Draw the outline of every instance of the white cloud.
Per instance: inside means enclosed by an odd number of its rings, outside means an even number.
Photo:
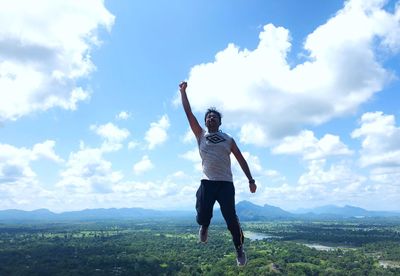
[[[16,206],[21,209],[31,210],[37,208],[42,208],[43,202],[52,202],[51,192],[41,186],[36,173],[32,167],[32,163],[45,159],[55,162],[62,162],[62,160],[54,151],[55,142],[51,140],[47,140],[42,143],[35,144],[31,149],[23,147],[21,148],[6,144],[0,144],[0,209],[16,208]]]
[[[265,173],[265,175],[272,178],[277,177],[281,176],[280,175],[280,173],[278,171],[274,170],[267,170]]]
[[[42,208],[44,204],[52,203],[54,199],[51,192],[43,188],[36,179],[30,178],[20,179],[16,182],[0,183],[0,209],[5,209],[16,208],[24,210],[32,210]]]
[[[179,156],[185,159],[196,163],[201,162],[201,159],[198,148],[196,147],[191,150],[184,153]]]
[[[130,141],[128,144],[128,149],[132,150],[138,147],[139,145],[139,143],[135,141]]]
[[[195,176],[194,180],[192,175],[188,175],[181,171],[177,171],[168,175],[161,180],[158,180],[143,182],[132,181],[122,182],[114,186],[115,202],[122,203],[126,206],[132,206],[132,203],[139,207],[162,209],[189,209],[194,211],[195,197],[196,191],[199,185],[199,181]]]
[[[166,141],[168,136],[167,131],[170,125],[169,119],[167,115],[163,115],[158,122],[155,122],[151,123],[150,128],[146,133],[145,135],[145,139],[148,143],[149,150],[150,149],[154,149],[157,145],[161,145],[162,144]]]
[[[177,182],[176,177],[170,176],[175,179],[170,179],[170,177],[163,181],[138,182],[132,181],[120,183],[114,187],[114,193],[112,201],[110,203],[111,206],[120,205],[121,207],[126,206],[134,206],[155,209],[187,209],[194,210],[195,198],[195,194],[199,184],[198,182],[192,182],[186,177],[180,177],[179,185]]]
[[[61,162],[63,161],[54,151],[55,142],[51,140],[47,140],[42,143],[35,144],[32,149],[24,148],[26,147],[18,148],[8,144],[0,144],[0,183],[14,182],[16,183],[22,179],[32,178],[32,180],[36,178],[36,173],[32,170],[31,165],[32,162],[41,159],[47,159],[56,162]]]
[[[104,143],[102,145],[102,149],[104,152],[117,151],[122,148],[122,143],[125,139],[129,137],[130,133],[127,129],[120,128],[111,123],[106,124],[98,126],[96,125],[91,125],[90,128],[93,131],[101,137],[105,139]]]
[[[33,155],[32,159],[46,158],[55,162],[63,162],[63,160],[54,152],[55,142],[55,141],[50,140],[46,140],[45,142],[37,144],[34,145],[32,152]]]
[[[370,179],[376,183],[378,183],[388,185],[395,185],[399,187],[400,189],[400,166],[397,166],[393,167],[381,167],[375,168],[370,171]]]
[[[287,181],[286,177],[283,175],[278,171],[269,169],[264,172],[264,175],[267,177],[268,181],[269,183],[269,181],[282,183],[286,183]]]
[[[63,190],[63,197],[60,198],[59,205],[55,208],[81,210],[87,208],[109,208],[138,207],[156,209],[193,209],[193,205],[195,201],[195,195],[198,185],[198,181],[194,182],[191,177],[186,175],[182,171],[178,171],[164,177],[162,180],[144,181],[114,181],[110,187],[110,192],[104,193],[86,192],[88,193],[68,192]]]
[[[170,178],[173,179],[180,179],[186,176],[186,174],[182,171],[177,171],[171,175]]]
[[[180,155],[181,159],[182,158],[190,161],[194,163],[193,164],[195,171],[200,172],[202,172],[202,163],[198,148],[199,147],[196,147],[191,150],[188,151],[183,154]]]
[[[359,163],[361,167],[370,168],[369,177],[372,183],[371,185],[372,189],[377,189],[376,193],[380,193],[391,188],[395,191],[397,188],[397,198],[400,193],[400,134],[400,127],[396,126],[395,117],[392,115],[386,115],[382,112],[370,112],[362,115],[360,122],[360,127],[352,132],[352,137],[362,140]],[[392,198],[395,194],[391,194]]]
[[[122,180],[123,176],[121,172],[112,170],[112,163],[106,160],[102,156],[103,152],[101,149],[93,148],[85,148],[82,144],[79,151],[71,153],[67,162],[65,170],[61,172],[61,180],[56,185],[57,189],[61,189],[62,193],[66,193],[76,195],[92,193],[110,193],[112,190],[112,186]]]
[[[133,170],[135,174],[141,174],[154,168],[154,166],[152,162],[147,155],[144,155],[140,161],[135,164],[134,163]]]
[[[400,166],[400,127],[396,127],[395,117],[392,115],[386,115],[381,112],[370,112],[362,115],[360,122],[361,126],[352,132],[352,137],[362,139],[362,145],[360,163],[362,167],[373,166],[378,166],[382,167],[391,166]]]
[[[308,171],[300,177],[298,182],[301,187],[323,186],[329,185],[331,187],[339,188],[343,185],[354,183],[360,183],[365,181],[365,177],[360,176],[352,171],[348,164],[334,164],[330,166],[328,170],[325,170],[326,160],[312,160],[308,165]]]
[[[17,148],[11,145],[5,144],[0,144],[0,183],[16,183],[21,180],[26,179],[31,179],[33,180],[36,176],[30,165],[33,155],[31,150],[26,148]]]
[[[297,183],[290,185],[283,179],[284,183],[279,186],[266,186],[256,198],[260,202],[263,198],[272,204],[288,208],[295,208],[299,206],[310,207],[332,204],[342,205],[347,204],[355,205],[370,209],[397,209],[398,199],[400,192],[400,168],[399,164],[400,136],[400,128],[396,126],[395,119],[393,115],[386,115],[381,112],[372,112],[363,114],[360,121],[360,127],[352,132],[352,137],[362,140],[362,147],[360,153],[360,163],[363,168],[371,167],[371,170],[361,174],[352,162],[343,160],[338,163],[329,164],[325,158],[337,154],[346,155],[351,153],[347,147],[343,144],[337,136],[327,135],[318,140],[311,131],[302,131],[299,135],[284,138],[282,142],[271,151],[276,154],[297,154],[302,156],[307,165],[306,170],[299,178]]]
[[[319,140],[315,137],[313,131],[305,130],[300,132],[297,136],[289,136],[284,138],[283,141],[276,146],[272,149],[272,153],[277,154],[291,154],[302,155],[305,160],[323,159],[329,156],[340,155],[349,155],[353,153],[345,144],[340,141],[340,137],[334,135],[328,134],[325,135]]]
[[[184,135],[182,139],[184,143],[192,143],[196,141],[195,137],[191,129],[189,128],[185,134]]]
[[[119,143],[126,139],[130,134],[130,132],[126,129],[119,128],[113,124],[111,123],[106,123],[108,124],[97,126],[98,125],[93,125],[89,128],[94,131],[98,134],[98,135],[111,142],[115,142]]]
[[[266,25],[259,36],[259,44],[255,50],[241,49],[230,43],[227,48],[217,53],[214,62],[196,65],[191,69],[188,81],[188,95],[194,111],[202,111],[211,106],[218,106],[224,114],[225,123],[241,129],[241,141],[261,145],[267,145],[288,135],[292,135],[305,125],[317,125],[352,112],[378,92],[393,75],[378,62],[377,52],[391,48],[386,54],[398,54],[400,40],[394,39],[399,37],[400,25],[398,19],[400,12],[400,6],[397,6],[395,15],[383,10],[384,1],[365,1],[354,0],[346,2],[345,7],[329,20],[307,36],[304,46],[306,61],[291,68],[287,55],[291,47],[289,31],[281,27],[276,27],[271,24]],[[381,43],[378,48],[376,42]]]
[[[105,8],[102,0],[84,1],[46,0],[30,1],[16,0],[14,1],[0,1],[0,8],[0,37],[0,90],[4,92],[0,97],[0,120],[14,120],[29,113],[40,110],[46,110],[53,107],[60,107],[66,109],[76,109],[77,103],[89,97],[89,92],[79,85],[78,81],[88,76],[95,68],[91,60],[90,52],[92,47],[100,44],[98,36],[99,28],[104,27],[109,30],[113,24],[114,16]]]
[[[116,115],[116,119],[121,120],[126,120],[130,118],[131,117],[131,113],[130,115],[129,113],[125,111],[121,111],[120,113]]]
[[[49,208],[54,211],[81,210],[86,208],[137,207],[167,209],[193,208],[195,192],[199,181],[194,182],[191,175],[187,175],[182,171],[177,171],[168,175],[161,180],[157,180],[144,182],[125,180],[122,172],[113,169],[113,164],[104,158],[104,151],[100,148],[88,148],[82,142],[78,151],[71,153],[60,176],[60,180],[56,184],[54,189],[49,190],[45,189],[40,185],[35,173],[29,164],[39,156],[33,149],[21,148],[0,144],[0,209],[16,208],[30,210],[40,208]],[[143,156],[142,160],[135,165],[135,172],[139,174],[151,169],[153,165],[147,156]],[[40,158],[47,158],[41,154]]]
[[[368,191],[367,178],[355,172],[351,164],[343,162],[329,165],[325,159],[309,161],[305,172],[298,178],[298,183],[291,185],[285,181],[279,186],[267,186],[258,192],[261,192],[256,196],[259,201],[269,202],[269,204],[276,205],[288,209],[292,209],[300,207],[313,207],[331,204],[341,205],[346,204],[350,204],[362,206],[366,206],[365,202],[372,198]]]
[[[246,123],[241,127],[240,132],[240,141],[247,144],[254,144],[259,146],[263,146],[267,145],[267,137],[263,129],[263,127],[258,124],[252,123]]]

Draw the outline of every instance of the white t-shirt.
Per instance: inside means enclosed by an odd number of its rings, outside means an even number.
[[[202,134],[199,139],[198,143],[199,151],[202,161],[203,175],[203,179],[219,181],[226,181],[233,182],[231,167],[230,152],[231,154],[231,146],[233,141],[232,137],[227,134],[220,131],[218,132],[210,133],[207,131],[203,130]]]

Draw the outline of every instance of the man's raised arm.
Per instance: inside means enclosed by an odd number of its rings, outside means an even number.
[[[191,128],[197,139],[201,136],[203,130],[193,113],[188,99],[186,94],[187,82],[181,82],[179,86],[181,95],[182,104],[187,117]]]
[[[247,162],[243,156],[235,141],[233,139],[231,150],[238,162],[243,171],[247,177],[249,181],[249,188],[251,192],[251,193],[255,193],[257,188],[257,186],[255,183],[255,181],[252,176],[248,165]]]

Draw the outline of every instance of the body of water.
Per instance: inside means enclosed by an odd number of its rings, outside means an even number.
[[[379,264],[385,268],[400,268],[400,262],[396,261],[391,261],[381,260],[380,259]]]
[[[253,241],[255,240],[259,240],[268,239],[268,240],[275,239],[279,239],[280,237],[270,235],[263,233],[254,232],[250,231],[244,231],[244,235],[247,239],[248,238]]]
[[[342,248],[338,246],[339,247],[327,246],[319,244],[313,244],[315,243],[311,244],[303,243],[302,244],[310,248],[312,248],[322,251],[329,251],[334,250],[338,248]]]
[[[357,248],[344,246],[338,245],[330,245],[332,246],[318,244],[316,243],[308,244],[310,243],[300,243],[310,248],[314,248],[317,250],[325,251],[329,251],[338,249],[347,250],[353,250]]]

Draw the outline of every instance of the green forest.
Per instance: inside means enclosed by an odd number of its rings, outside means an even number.
[[[199,244],[197,235],[198,227],[194,220],[178,219],[159,219],[157,220],[119,220],[46,223],[0,223],[0,275],[164,275],[400,275],[400,224],[398,219],[385,219],[345,221],[289,221],[251,222],[241,223],[246,236],[245,247],[248,257],[248,264],[244,267],[237,267],[230,235],[223,222],[215,222],[211,225],[208,244]]]

